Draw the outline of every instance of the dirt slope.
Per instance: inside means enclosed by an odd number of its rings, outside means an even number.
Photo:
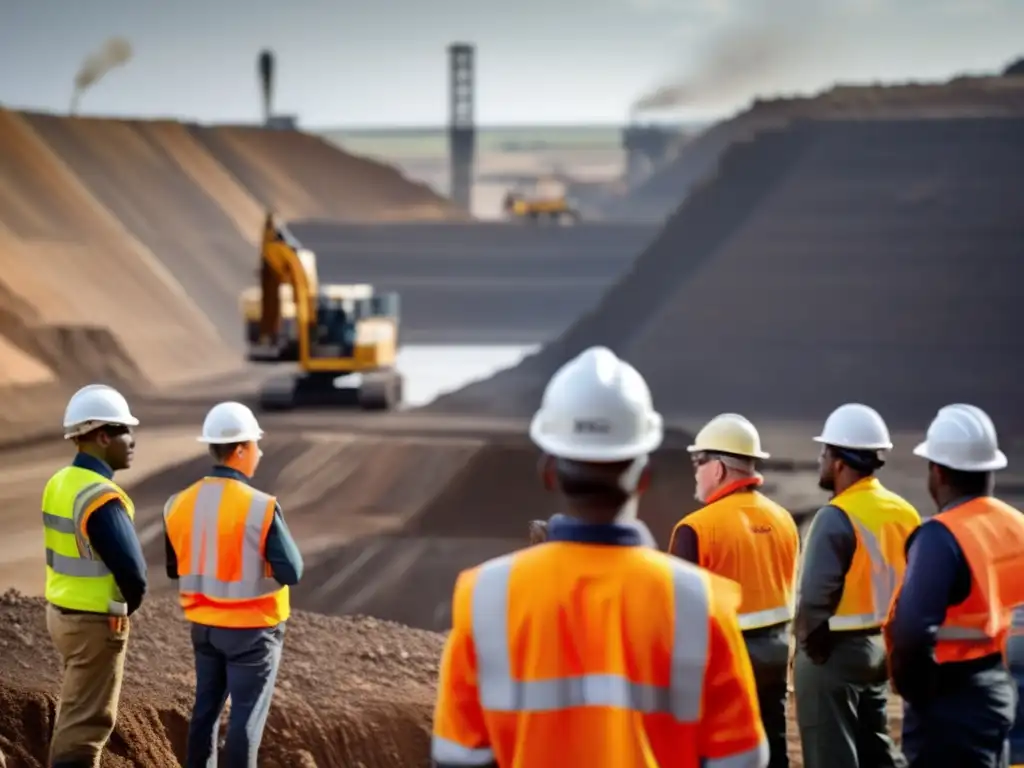
[[[716,165],[726,150],[737,142],[748,141],[761,131],[781,127],[800,119],[900,119],[1024,115],[1024,85],[1018,77],[961,77],[945,83],[880,86],[837,86],[814,96],[782,99],[756,100],[751,107],[732,118],[716,124],[683,146],[675,160],[625,196],[610,201],[602,209],[607,218],[665,219],[697,185],[714,174]]]
[[[358,765],[370,768],[426,766],[437,663],[442,637],[371,619],[340,619],[297,613],[289,623],[281,669],[260,754],[260,765],[269,768],[336,768]],[[177,768],[183,761],[194,679],[188,630],[173,600],[150,600],[133,619],[124,688],[117,728],[102,762],[103,768]],[[8,768],[44,768],[53,711],[59,664],[46,630],[43,602],[10,592],[0,597],[0,750]]]
[[[408,180],[395,168],[339,151],[335,146],[313,135],[289,131],[270,131],[258,128],[236,127],[207,128],[192,126],[191,133],[218,162],[236,177],[257,201],[275,208],[285,219],[324,218],[340,221],[432,220],[465,218],[459,212],[425,185]]]
[[[180,382],[205,370],[216,369],[225,349],[212,325],[192,305],[183,289],[169,276],[152,250],[138,240],[110,210],[104,207],[66,163],[46,146],[24,115],[0,110],[0,145],[3,149],[0,175],[0,224],[8,234],[0,251],[0,268],[8,291],[36,312],[29,324],[94,327],[114,334],[140,373],[139,385]]]
[[[56,342],[63,360],[47,393],[61,392],[96,376],[131,390],[172,386],[238,369],[241,338],[237,305],[238,291],[252,283],[256,261],[255,242],[267,204],[289,217],[375,220],[459,217],[447,202],[423,186],[410,183],[389,167],[348,156],[317,138],[294,132],[236,128],[203,128],[164,121],[147,122],[57,117],[0,110],[0,261],[4,294],[1,361],[6,376],[41,382]],[[53,398],[40,392],[35,403],[24,392],[0,405],[0,427],[9,438],[43,412],[52,410]],[[116,348],[112,370],[103,370],[96,360]],[[0,383],[0,390],[21,386],[13,380]],[[89,370],[68,370],[91,359]]]
[[[945,402],[973,401],[987,409],[1008,437],[1024,430],[1016,383],[1024,372],[1024,342],[1017,333],[1016,287],[1024,276],[1024,222],[1018,207],[1024,196],[1024,119],[1008,118],[863,122],[807,121],[730,150],[715,181],[699,188],[594,313],[582,319],[559,340],[516,368],[436,402],[430,409],[530,412],[554,366],[590,343],[607,343],[633,361],[647,375],[660,408],[672,419],[738,409],[753,417],[816,422],[837,403],[850,399],[871,402],[892,424],[923,425]]]

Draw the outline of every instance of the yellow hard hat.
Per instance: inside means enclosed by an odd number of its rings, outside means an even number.
[[[760,459],[769,459],[769,454],[762,451],[758,431],[752,423],[740,414],[726,413],[717,416],[705,425],[698,433],[693,444],[687,447],[690,453],[708,452],[721,453]]]

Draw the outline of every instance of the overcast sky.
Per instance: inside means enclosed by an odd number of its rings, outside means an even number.
[[[251,121],[261,114],[254,61],[261,47],[273,47],[279,59],[275,111],[299,114],[301,124],[311,127],[441,124],[447,119],[445,45],[458,38],[478,45],[478,122],[486,124],[622,122],[635,99],[657,86],[701,81],[689,102],[672,114],[682,119],[701,119],[739,106],[756,93],[814,90],[836,81],[935,79],[966,71],[989,71],[1024,53],[1024,0],[564,0],[0,0],[0,103],[21,108],[67,111],[73,77],[83,58],[114,34],[128,38],[135,49],[134,59],[102,80],[81,99],[83,114],[170,116],[206,121]]]

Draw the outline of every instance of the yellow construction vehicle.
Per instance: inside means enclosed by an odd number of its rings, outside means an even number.
[[[581,218],[580,213],[566,195],[564,185],[555,182],[539,182],[534,189],[527,192],[508,191],[504,200],[504,208],[506,216],[512,219],[523,219],[534,221],[545,219],[554,221],[575,223]]]
[[[376,294],[371,285],[319,285],[315,253],[302,247],[285,225],[268,212],[263,231],[259,272],[260,286],[247,289],[241,295],[241,308],[246,328],[248,361],[259,363],[299,362],[299,374],[270,379],[260,392],[259,405],[264,410],[283,410],[305,406],[357,405],[368,410],[389,410],[401,404],[403,381],[396,367],[399,338],[400,306],[398,293]]]

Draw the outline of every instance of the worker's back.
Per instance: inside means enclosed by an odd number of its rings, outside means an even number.
[[[734,617],[739,598],[737,586],[648,547],[556,540],[491,561],[462,575],[456,588],[453,610],[453,635],[470,634],[475,654],[460,654],[457,640],[446,653],[443,665],[475,664],[481,720],[462,710],[467,704],[442,695],[435,725],[435,760],[437,736],[452,745],[488,742],[499,767],[512,768],[558,764],[616,768],[673,766],[697,768],[703,759],[734,758],[736,766],[760,766],[765,751],[749,661]],[[467,723],[480,721],[485,733],[467,733]],[[457,746],[451,760],[437,759],[439,765],[460,765]],[[460,670],[441,670],[445,673],[465,677]]]
[[[740,620],[745,629],[771,625],[790,620],[799,548],[799,532],[791,513],[756,490],[750,489],[728,494],[686,517],[682,523],[696,530],[699,546],[699,565],[718,575],[734,580],[741,585],[743,596],[740,613],[748,621]]]

